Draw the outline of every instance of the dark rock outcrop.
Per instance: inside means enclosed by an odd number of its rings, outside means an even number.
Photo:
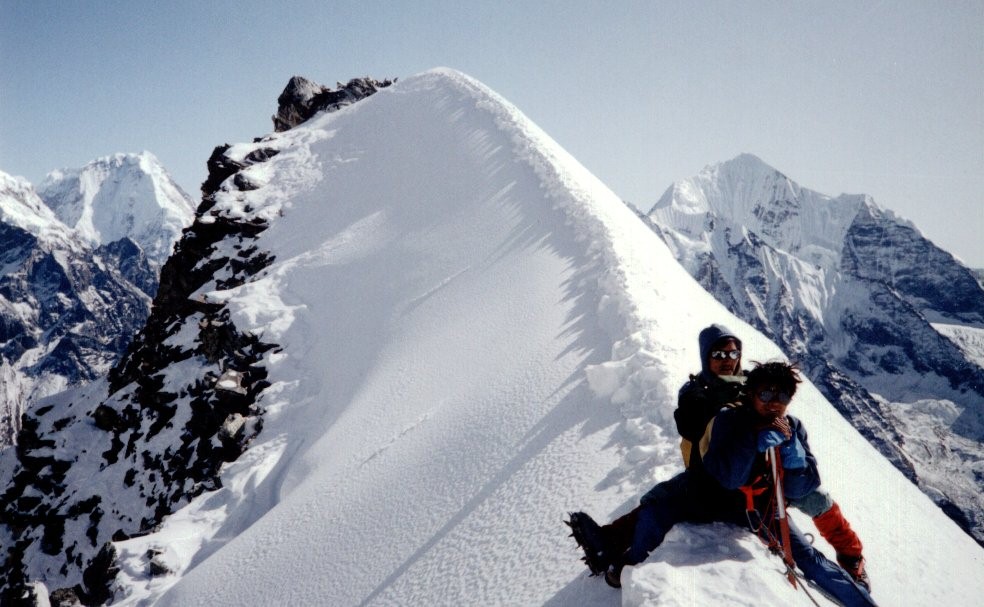
[[[379,81],[367,77],[353,79],[344,85],[337,83],[337,89],[333,90],[328,87],[320,85],[300,76],[293,76],[278,99],[278,112],[273,118],[275,132],[280,132],[288,130],[306,121],[320,111],[333,111],[369,96],[394,83],[396,79]]]

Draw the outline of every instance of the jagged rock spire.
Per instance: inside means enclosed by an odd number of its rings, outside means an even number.
[[[370,95],[394,83],[397,79],[375,80],[368,77],[352,79],[346,84],[337,83],[337,91],[313,82],[303,77],[294,75],[278,98],[278,112],[273,118],[275,132],[286,131],[306,121],[319,111],[326,110],[334,110],[353,103]]]

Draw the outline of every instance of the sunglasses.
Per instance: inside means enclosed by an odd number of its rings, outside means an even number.
[[[786,406],[791,400],[791,395],[786,392],[770,390],[770,389],[758,391],[756,396],[761,401],[766,403],[771,402],[778,402]]]
[[[729,358],[732,360],[738,360],[742,354],[740,350],[725,351],[721,350],[716,350],[711,352],[710,353],[710,358],[717,360],[724,360]]]

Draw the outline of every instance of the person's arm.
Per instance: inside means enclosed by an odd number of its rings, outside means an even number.
[[[708,423],[721,409],[722,403],[697,378],[692,378],[681,389],[678,395],[678,405],[674,413],[674,417],[679,435],[696,445],[704,434]]]
[[[810,449],[806,429],[798,419],[792,417],[788,417],[793,434],[791,438],[779,447],[784,470],[783,477],[784,493],[788,499],[797,499],[805,496],[819,487],[821,482],[818,469],[817,460]]]

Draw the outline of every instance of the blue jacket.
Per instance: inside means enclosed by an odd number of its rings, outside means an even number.
[[[707,474],[725,488],[733,490],[741,486],[751,484],[768,470],[764,454],[758,451],[758,435],[762,422],[750,405],[744,405],[740,407],[723,411],[717,415],[709,429],[709,438],[702,441],[703,467]],[[787,416],[795,437],[801,442],[806,454],[806,468],[786,469],[783,475],[783,487],[785,496],[789,499],[802,498],[819,487],[820,479],[816,459],[809,446],[806,430],[798,418]],[[794,439],[792,437],[777,449]]]

